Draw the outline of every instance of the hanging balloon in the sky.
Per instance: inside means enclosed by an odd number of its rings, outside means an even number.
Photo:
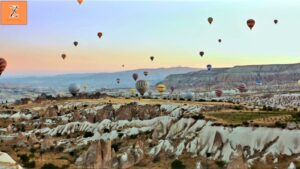
[[[209,72],[212,68],[212,65],[210,64],[207,65],[207,69]]]
[[[276,20],[275,18],[274,23],[277,24],[278,22],[277,18]]]
[[[138,74],[137,73],[133,73],[133,75],[132,76],[135,81],[138,79]]]
[[[223,93],[222,89],[218,88],[216,89],[215,90],[215,94],[217,97],[221,97]]]
[[[98,32],[97,34],[99,38],[101,38],[103,34],[101,33],[103,32]]]
[[[75,83],[74,83],[70,85],[69,88],[69,92],[74,96],[76,96],[80,91],[80,87],[81,89],[80,85],[79,85]]]
[[[163,92],[167,91],[166,90],[166,86],[163,84],[158,84],[156,87],[156,89],[162,96]]]
[[[144,74],[143,72],[144,76],[148,76],[149,72],[145,71],[144,70]]]
[[[77,43],[79,42],[75,41],[73,42],[74,46],[77,46],[79,44]]]
[[[4,58],[0,58],[0,75],[2,75],[2,74],[5,69],[7,65],[7,63],[5,59]]]
[[[145,96],[144,95],[147,91],[149,86],[147,81],[143,80],[138,80],[136,83],[136,88],[138,92],[139,92],[141,96]]]
[[[255,20],[253,19],[248,19],[247,22],[248,27],[252,30],[252,28],[253,28],[255,24]]]
[[[66,54],[62,54],[61,56],[63,60],[66,58]]]
[[[84,0],[77,0],[77,2],[81,5],[82,4]]]
[[[154,60],[154,56],[150,56],[150,60],[153,61]]]
[[[238,89],[240,93],[243,93],[247,91],[247,88],[245,87],[247,87],[245,83],[241,83],[238,87],[237,89]]]
[[[211,18],[210,16],[208,19],[209,24],[212,24],[213,20],[212,16]]]
[[[218,39],[218,42],[221,43],[222,41],[222,39]]]
[[[200,51],[199,54],[202,58],[204,56],[204,52],[202,51]]]
[[[124,68],[125,66],[123,63],[122,67]]]
[[[118,78],[116,80],[118,85],[120,83],[120,79]]]

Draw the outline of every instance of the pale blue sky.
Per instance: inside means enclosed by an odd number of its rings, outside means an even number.
[[[180,66],[204,67],[209,63],[216,67],[252,64],[295,63],[300,61],[300,47],[299,43],[300,35],[300,1],[294,0],[228,0],[182,1],[103,1],[87,0],[80,6],[75,0],[61,1],[28,1],[28,26],[6,26],[0,25],[0,57],[6,58],[9,64],[6,73],[13,74],[56,73],[117,71],[122,69],[120,65],[125,64],[127,69]],[[246,21],[251,18],[256,19],[256,24],[251,32],[246,25]],[[69,58],[64,63],[60,58],[61,53],[66,53]],[[151,63],[147,58],[152,55],[156,57],[156,63]],[[206,19],[210,16],[214,18],[213,24],[209,25]],[[201,59],[197,53],[201,50],[205,51],[205,56]],[[100,41],[96,35],[98,31],[103,32],[103,37]],[[75,49],[72,45],[74,40],[79,41],[79,47]],[[274,18],[280,20],[276,26],[273,22]],[[217,43],[219,38],[223,40],[222,44]]]

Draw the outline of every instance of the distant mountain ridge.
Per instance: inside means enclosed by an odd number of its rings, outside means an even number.
[[[36,77],[32,76],[26,77],[5,77],[1,79],[0,84],[1,85],[27,86],[34,87],[42,87],[58,89],[65,89],[72,83],[77,83],[83,85],[87,85],[90,90],[94,89],[107,88],[127,88],[135,86],[135,82],[132,77],[132,73],[139,73],[139,79],[145,79],[149,81],[153,85],[160,81],[164,80],[164,78],[171,74],[177,74],[191,72],[200,70],[199,68],[181,67],[173,67],[169,68],[145,69],[130,70],[118,72],[106,73],[94,73],[72,74],[67,74],[51,76],[42,76]],[[149,72],[149,74],[146,78],[143,73],[145,71]],[[121,82],[120,84],[117,84],[116,81],[117,78],[119,78]]]
[[[296,83],[300,78],[300,62],[295,64],[280,64],[258,65],[235,66],[231,68],[213,68],[211,71],[203,70],[181,74],[175,74],[167,76],[165,80],[161,81],[168,86],[175,86],[178,88],[207,88],[208,86],[213,87],[218,87],[220,86],[226,88],[231,88],[241,82],[245,83],[249,86],[253,86],[256,85],[257,79],[261,81],[263,85],[271,85]]]

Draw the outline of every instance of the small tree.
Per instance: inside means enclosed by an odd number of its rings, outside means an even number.
[[[183,163],[179,160],[174,160],[171,164],[171,168],[174,169],[185,169],[186,168],[184,164],[183,166]]]

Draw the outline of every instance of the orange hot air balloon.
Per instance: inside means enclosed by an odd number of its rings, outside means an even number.
[[[210,25],[213,21],[213,18],[211,17],[210,18],[209,16],[208,21]]]
[[[250,29],[251,31],[252,29],[253,28],[255,24],[255,20],[253,19],[248,19],[247,22],[247,24]]]
[[[162,96],[163,92],[167,91],[166,90],[166,86],[163,84],[158,84],[156,87],[156,89]]]
[[[66,54],[62,54],[61,56],[63,60],[64,59],[66,58]]]
[[[77,0],[77,2],[81,5],[82,4],[84,0]]]
[[[4,58],[0,58],[0,75],[2,75],[2,74],[5,69],[7,65],[7,63],[5,59]]]
[[[99,38],[101,38],[103,34],[101,33],[103,32],[98,32],[97,34]]]

